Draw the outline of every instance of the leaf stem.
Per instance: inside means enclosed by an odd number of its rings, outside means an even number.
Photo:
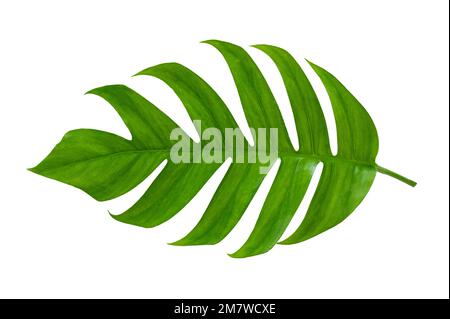
[[[376,168],[378,172],[392,177],[396,179],[409,185],[410,186],[414,187],[418,184],[416,182],[397,173],[385,168],[378,165],[376,165]]]

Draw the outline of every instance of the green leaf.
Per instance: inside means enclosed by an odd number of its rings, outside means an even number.
[[[144,75],[153,76],[162,80],[173,89],[182,102],[193,120],[201,120],[206,127],[214,127],[224,131],[225,128],[237,128],[237,124],[223,101],[213,89],[201,78],[196,74],[184,66],[177,63],[166,63],[145,69],[136,75]]]
[[[175,245],[195,245],[216,244],[226,237],[239,221],[262,182],[265,176],[260,173],[258,164],[233,163],[227,172],[200,221],[192,231],[182,239],[172,244]]]
[[[254,47],[264,52],[273,60],[278,68],[283,79],[292,108],[300,145],[302,153],[309,154],[326,155],[331,156],[331,152],[327,128],[324,116],[318,99],[307,77],[295,59],[286,51],[278,47],[266,45],[254,45]]]
[[[292,146],[279,109],[274,97],[265,79],[257,66],[245,50],[240,47],[230,43],[215,40],[203,41],[218,49],[225,59],[233,76],[247,120],[251,128],[278,128],[279,146],[280,150],[293,150]]]
[[[287,158],[282,161],[278,172],[270,190],[254,229],[246,242],[238,251],[230,255],[233,257],[248,257],[266,252],[272,248],[278,241],[286,229],[305,195],[307,188],[312,177],[318,161],[313,159],[301,158]]]
[[[99,201],[115,198],[127,192],[142,182],[166,157],[165,153],[158,150],[150,151],[142,150],[135,147],[132,142],[113,134],[96,130],[80,129],[68,132],[43,162],[30,170],[41,175],[63,182],[81,189]]]
[[[352,213],[368,193],[377,173],[386,174],[415,187],[415,182],[375,163],[379,143],[376,128],[368,113],[353,95],[330,73],[317,65],[310,63],[325,87],[330,98],[336,123],[339,153],[332,155],[325,119],[318,99],[308,79],[298,63],[287,51],[271,45],[254,45],[272,59],[281,74],[292,108],[300,146],[298,152],[293,148],[276,101],[264,77],[255,63],[244,49],[231,43],[215,40],[205,41],[221,53],[231,72],[247,120],[253,129],[278,129],[278,144],[276,148],[260,146],[254,133],[255,145],[251,146],[244,138],[234,119],[222,99],[202,78],[186,67],[176,63],[165,63],[145,69],[137,74],[156,77],[166,83],[180,99],[192,120],[201,121],[203,126],[197,129],[200,135],[209,128],[216,128],[222,134],[218,148],[211,148],[206,159],[201,156],[208,147],[204,140],[196,144],[169,118],[151,103],[134,91],[122,85],[105,86],[88,92],[102,97],[114,107],[131,133],[132,139],[128,140],[111,133],[88,129],[70,131],[42,162],[30,170],[36,173],[77,187],[98,200],[108,200],[128,192],[141,182],[165,159],[169,161],[141,198],[128,211],[111,217],[122,222],[143,227],[154,227],[172,218],[196,195],[225,160],[231,158],[232,162],[202,217],[193,230],[172,245],[211,245],[222,241],[239,222],[265,177],[261,167],[268,171],[273,163],[261,160],[259,155],[278,156],[282,161],[253,230],[244,245],[230,256],[238,258],[253,256],[267,252],[280,240],[302,201],[318,164],[323,163],[322,174],[304,219],[298,229],[280,244],[294,244],[311,238],[337,225]],[[175,129],[192,146],[187,152],[188,162],[173,162],[170,156],[176,141],[170,139]],[[225,136],[231,128],[236,140],[242,140],[242,144],[228,145]],[[243,152],[245,156],[239,157],[237,152]],[[211,163],[210,158],[220,159]]]

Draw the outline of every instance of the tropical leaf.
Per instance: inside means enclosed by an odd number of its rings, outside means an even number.
[[[101,87],[87,93],[100,96],[111,104],[119,114],[131,133],[133,139],[127,140],[114,134],[90,129],[81,129],[68,132],[47,157],[31,171],[79,188],[97,200],[102,201],[117,197],[131,190],[141,182],[165,159],[169,161],[144,194],[133,206],[122,214],[113,216],[118,221],[144,227],[154,227],[172,218],[191,200],[226,159],[232,157],[232,163],[199,222],[192,231],[172,245],[199,245],[216,244],[226,237],[241,218],[265,177],[260,171],[262,161],[238,161],[235,156],[239,146],[244,153],[276,152],[281,160],[281,164],[250,237],[231,257],[248,257],[266,252],[278,243],[302,201],[317,165],[323,162],[323,170],[318,185],[304,219],[298,229],[280,244],[295,244],[315,236],[337,225],[353,212],[369,191],[377,172],[387,174],[412,186],[416,183],[375,163],[379,143],[376,128],[368,113],[352,94],[331,74],[319,66],[309,62],[322,81],[330,98],[336,122],[338,151],[334,156],[331,151],[325,119],[318,99],[307,77],[293,57],[283,49],[267,45],[254,45],[272,59],[282,76],[294,115],[300,147],[297,152],[292,146],[276,101],[260,70],[245,50],[231,43],[212,40],[205,42],[216,48],[223,56],[231,71],[249,126],[255,129],[274,128],[279,132],[277,149],[262,149],[259,145],[258,136],[254,134],[254,147],[245,140],[233,117],[220,97],[206,82],[191,70],[177,63],[165,63],[140,71],[138,75],[153,76],[165,82],[177,95],[193,120],[201,121],[203,127],[198,129],[200,134],[207,128],[217,128],[224,137],[227,129],[234,129],[236,139],[242,140],[241,146],[232,145],[232,155],[228,155],[226,140],[221,140],[220,161],[214,162],[203,159],[195,161],[206,146],[193,141],[181,130],[181,137],[191,142],[193,146],[188,162],[176,163],[170,160],[171,151],[176,142],[170,139],[171,133],[178,128],[176,124],[147,100],[126,86],[116,85]]]

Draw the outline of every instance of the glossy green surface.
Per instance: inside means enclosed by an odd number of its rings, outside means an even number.
[[[223,56],[232,74],[249,126],[253,128],[278,128],[278,154],[281,164],[252,233],[240,249],[230,256],[239,258],[266,253],[280,240],[304,197],[316,167],[321,161],[324,165],[320,180],[304,219],[298,229],[280,244],[294,244],[315,236],[338,224],[353,212],[369,191],[377,172],[384,173],[413,186],[414,182],[375,163],[378,147],[377,131],[368,113],[350,92],[331,74],[317,65],[309,63],[322,81],[330,98],[336,122],[338,142],[338,154],[332,155],[324,116],[315,92],[301,67],[288,52],[275,46],[263,45],[253,46],[268,55],[276,65],[283,79],[293,112],[300,146],[298,152],[293,148],[276,101],[260,70],[245,50],[233,44],[216,40],[204,41],[217,49]],[[87,93],[98,95],[110,103],[119,114],[131,133],[132,141],[113,134],[92,129],[81,129],[68,132],[47,157],[30,171],[78,187],[97,200],[108,200],[124,194],[139,184],[164,160],[168,158],[168,163],[140,199],[129,209],[122,214],[113,216],[116,220],[143,227],[153,227],[165,222],[178,213],[198,192],[222,163],[172,163],[169,157],[171,148],[175,142],[170,140],[170,133],[178,126],[150,102],[129,88],[118,84],[95,89]],[[193,230],[172,245],[195,245],[216,244],[226,237],[240,220],[265,177],[260,171],[261,162],[239,162],[231,155],[233,161],[199,222]],[[202,120],[202,128],[215,127],[225,136],[225,128],[235,128],[239,137],[244,138],[233,117],[220,97],[207,83],[191,70],[177,63],[165,63],[140,71],[138,75],[153,76],[165,82],[180,99],[192,120]],[[244,140],[243,151],[253,148]],[[255,146],[253,152],[268,152]],[[201,151],[201,147],[193,149],[193,153]],[[228,146],[222,143],[223,154]],[[228,157],[222,155],[222,162]]]

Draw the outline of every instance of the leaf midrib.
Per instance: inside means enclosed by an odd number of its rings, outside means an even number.
[[[300,159],[307,159],[316,160],[324,163],[327,162],[345,162],[354,164],[356,166],[369,166],[374,168],[378,171],[379,167],[374,161],[373,163],[340,157],[337,155],[324,155],[303,153],[299,151],[280,151],[278,158],[292,157],[296,157]],[[115,152],[107,154],[92,157],[87,159],[74,161],[57,167],[58,168],[49,168],[41,170],[41,172],[50,171],[55,169],[59,169],[68,167],[82,163],[94,161],[106,157],[115,156],[127,154],[146,153],[152,153],[169,154],[171,149],[139,149],[137,150],[131,150]],[[222,149],[224,153],[226,149]]]
[[[280,151],[277,158],[294,157],[301,159],[309,159],[318,161],[324,163],[337,162],[353,164],[355,166],[364,166],[373,168],[379,173],[390,176],[411,186],[415,186],[416,182],[409,179],[395,172],[378,165],[374,162],[370,162],[340,157],[339,155],[324,155],[307,153],[303,153],[299,151]],[[121,151],[92,157],[88,159],[75,161],[56,167],[44,169],[39,169],[39,173],[44,174],[50,171],[65,168],[79,164],[83,162],[89,162],[97,160],[101,158],[126,154],[131,153],[155,153],[164,154],[168,156],[170,152],[170,149],[138,149],[134,150]],[[36,168],[32,168],[31,171],[36,171]],[[226,151],[223,147],[222,151]]]

